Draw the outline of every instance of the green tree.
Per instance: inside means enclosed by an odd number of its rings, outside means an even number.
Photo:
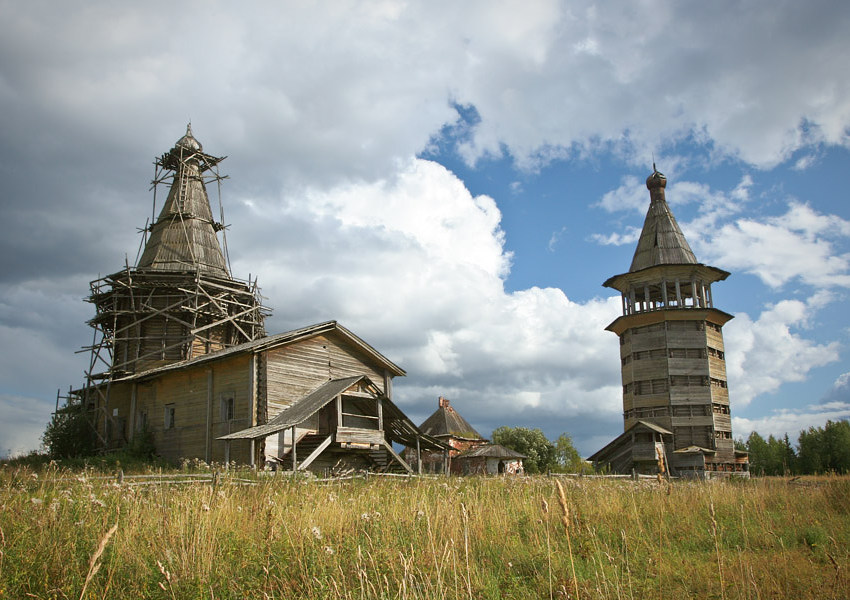
[[[556,470],[560,472],[571,473],[590,473],[594,469],[582,459],[578,452],[574,447],[570,436],[566,433],[562,433],[555,442],[555,454]]]
[[[81,405],[71,405],[63,408],[55,413],[45,429],[42,439],[50,457],[55,459],[64,458],[72,458],[93,455],[96,447],[95,432]]]
[[[827,421],[824,427],[812,427],[800,432],[798,458],[799,470],[804,473],[814,473],[832,471],[843,473],[850,473],[850,423],[845,420],[840,421]]]
[[[756,475],[766,475],[769,461],[769,450],[768,443],[757,432],[753,431],[747,439],[746,444],[746,448],[749,454],[750,472]]]
[[[757,475],[781,475],[796,470],[796,455],[786,434],[782,439],[776,438],[771,434],[766,441],[756,432],[752,432],[744,446],[745,450],[749,452],[750,471]]]
[[[548,440],[540,429],[531,429],[523,427],[512,427],[502,426],[493,431],[492,441],[523,454],[527,457],[523,462],[525,470],[530,474],[545,472],[549,469],[557,467],[555,446]]]

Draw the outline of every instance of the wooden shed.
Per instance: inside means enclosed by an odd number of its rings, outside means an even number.
[[[453,470],[463,475],[524,475],[523,459],[527,456],[498,444],[487,443],[483,445],[479,445],[462,452],[453,458],[452,464]]]

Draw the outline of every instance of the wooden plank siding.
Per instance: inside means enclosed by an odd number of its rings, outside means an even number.
[[[110,391],[109,412],[117,407],[119,415],[127,415],[128,440],[146,423],[153,436],[157,454],[169,460],[184,458],[195,458],[220,462],[224,460],[224,445],[216,437],[251,426],[252,404],[253,396],[250,385],[250,354],[242,354],[220,361],[181,370],[163,373],[151,380],[115,382]],[[249,443],[234,443],[231,449],[231,460],[249,462]],[[166,429],[166,408],[169,404],[174,406],[174,426]],[[130,415],[132,386],[136,385],[135,412]],[[232,419],[227,419],[226,404],[232,398]]]
[[[265,352],[265,375],[269,420],[293,403],[326,381],[357,375],[366,375],[383,391],[384,372],[378,365],[369,365],[356,355],[356,349],[344,341],[341,336],[332,334],[326,335],[319,335],[278,348],[271,349]]]

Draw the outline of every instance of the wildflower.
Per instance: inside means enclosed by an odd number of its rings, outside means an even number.
[[[312,527],[311,532],[315,539],[319,540],[322,539],[322,534],[320,528],[316,526]]]
[[[37,473],[32,473],[31,476],[32,479],[37,480],[39,478]]]
[[[202,510],[206,512],[210,511],[210,508],[208,504],[204,503],[201,508],[202,508]]]
[[[371,517],[370,517],[369,513],[362,513],[361,515],[361,519],[365,521],[369,521]]]
[[[425,517],[425,515],[424,511],[420,510],[417,510],[416,514],[416,518],[419,519],[421,519]]]
[[[330,554],[328,555],[333,555],[335,552],[333,548],[329,546],[325,546],[324,549],[325,553]]]
[[[30,499],[31,503],[35,505],[40,505],[43,503],[42,499],[34,497]]]

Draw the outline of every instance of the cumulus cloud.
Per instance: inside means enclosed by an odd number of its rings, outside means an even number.
[[[734,269],[754,274],[771,287],[778,288],[790,281],[797,280],[815,287],[850,287],[850,253],[840,254],[834,241],[846,242],[850,235],[850,222],[835,215],[821,215],[807,204],[791,202],[785,214],[760,220],[744,218],[723,225],[718,231],[706,233],[700,248],[705,260],[724,265],[725,269]]]
[[[734,394],[734,405],[742,407],[746,406],[759,394],[775,392],[783,383],[804,381],[812,369],[839,360],[839,344],[835,342],[819,344],[805,338],[799,333],[813,314],[829,300],[828,295],[820,293],[805,301],[793,300],[783,300],[764,310],[754,322],[746,313],[737,314],[735,319],[725,326],[725,341],[730,394]]]
[[[297,326],[307,319],[337,318],[405,367],[411,375],[396,384],[397,401],[406,408],[431,407],[438,395],[456,396],[462,414],[485,429],[512,422],[520,412],[540,424],[548,421],[539,415],[555,415],[564,431],[575,416],[592,413],[618,417],[621,407],[616,337],[603,329],[620,311],[618,298],[573,302],[559,289],[537,287],[508,293],[503,287],[510,263],[500,224],[500,211],[489,196],[472,196],[456,176],[437,163],[416,158],[403,167],[392,180],[340,186],[331,190],[292,197],[273,218],[263,208],[255,208],[269,231],[291,232],[294,219],[301,234],[292,238],[286,232],[272,248],[246,250],[254,273],[259,273],[264,290],[276,307],[273,330]]]

